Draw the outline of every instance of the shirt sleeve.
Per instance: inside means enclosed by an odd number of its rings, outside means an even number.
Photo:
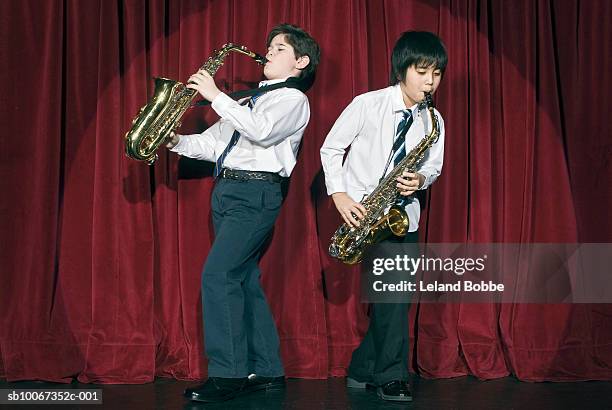
[[[346,150],[360,133],[363,127],[365,115],[365,105],[362,99],[356,97],[345,109],[336,121],[326,138],[320,150],[321,160],[325,176],[326,187],[328,195],[338,192],[347,192],[344,171],[342,166],[344,157]]]
[[[221,121],[218,121],[202,133],[198,134],[184,135],[180,135],[179,143],[169,150],[180,155],[196,159],[214,162],[216,161],[214,148],[218,137],[220,135]]]
[[[231,122],[235,129],[245,138],[256,144],[266,148],[276,144],[306,126],[309,120],[310,111],[307,97],[299,91],[292,89],[283,89],[282,93],[277,94],[272,102],[266,102],[264,108],[258,110],[257,106],[252,111],[247,105],[241,105],[224,93],[220,93],[212,102],[212,108],[223,118]]]
[[[440,174],[443,166],[445,130],[443,118],[437,112],[436,115],[440,129],[440,134],[437,142],[432,145],[428,150],[425,159],[419,168],[417,172],[421,174],[425,177],[424,184],[418,189],[423,190],[428,188],[437,178]]]

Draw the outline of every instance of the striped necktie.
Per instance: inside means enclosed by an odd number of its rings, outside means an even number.
[[[393,151],[393,163],[394,167],[397,166],[406,155],[405,142],[405,138],[406,134],[413,122],[412,114],[410,110],[405,110],[403,113],[403,117],[398,125],[392,151]]]
[[[396,133],[396,138],[394,142],[393,149],[394,167],[397,166],[406,155],[405,144],[405,137],[408,130],[413,123],[413,119],[412,114],[410,110],[405,110],[403,113],[403,118],[398,125]],[[398,194],[395,204],[402,207],[406,205],[408,201],[406,197],[400,196]]]
[[[237,143],[240,137],[240,133],[236,130],[235,130],[228,144],[222,153],[218,158],[216,162],[213,174],[214,178],[217,178],[220,174],[222,170],[222,166],[225,159],[232,149]],[[252,96],[248,101],[248,105],[250,109],[253,109],[256,101],[263,93],[259,93]]]

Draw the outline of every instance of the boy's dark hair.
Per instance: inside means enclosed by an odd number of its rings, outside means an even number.
[[[300,28],[290,24],[285,23],[275,26],[268,35],[266,45],[269,46],[275,36],[284,33],[287,43],[293,47],[296,57],[309,56],[309,63],[301,72],[299,80],[304,91],[308,89],[314,82],[317,67],[320,57],[320,49],[318,44],[307,32]]]
[[[412,66],[419,67],[433,67],[440,70],[444,74],[448,59],[445,47],[440,38],[431,32],[419,31],[408,31],[401,34],[394,47],[391,62],[390,85],[394,85],[401,81],[405,80],[407,69]]]

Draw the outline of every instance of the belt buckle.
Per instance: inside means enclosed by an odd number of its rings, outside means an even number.
[[[233,174],[231,169],[227,168],[223,168],[222,170],[221,177],[225,179],[237,179],[235,174]]]

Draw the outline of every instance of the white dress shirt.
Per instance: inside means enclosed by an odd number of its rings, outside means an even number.
[[[224,93],[220,93],[212,102],[212,107],[221,118],[201,134],[181,135],[179,143],[170,150],[186,157],[215,162],[228,145],[235,129],[242,135],[223,162],[223,167],[236,170],[264,171],[276,173],[284,177],[289,177],[295,165],[299,146],[310,116],[309,102],[305,94],[295,88],[282,88],[267,92],[260,96],[252,109],[245,105],[241,105]],[[274,84],[286,79],[261,81],[260,86]]]
[[[346,108],[337,120],[327,136],[320,152],[326,183],[327,193],[345,192],[354,200],[359,202],[377,187],[389,161],[397,127],[403,116],[402,111],[406,110],[399,84],[382,89],[370,92],[357,96]],[[438,141],[430,147],[416,171],[426,178],[420,189],[426,189],[440,174],[443,163],[444,139],[444,122],[439,112],[435,110],[440,127],[440,135]],[[405,137],[405,147],[408,154],[432,128],[426,110],[418,110],[418,105],[410,107],[414,120]],[[417,231],[420,217],[420,205],[416,196],[410,195],[406,210],[410,221],[409,232]],[[386,175],[394,168],[392,162],[387,168]],[[346,150],[350,146],[344,165],[343,160]]]

